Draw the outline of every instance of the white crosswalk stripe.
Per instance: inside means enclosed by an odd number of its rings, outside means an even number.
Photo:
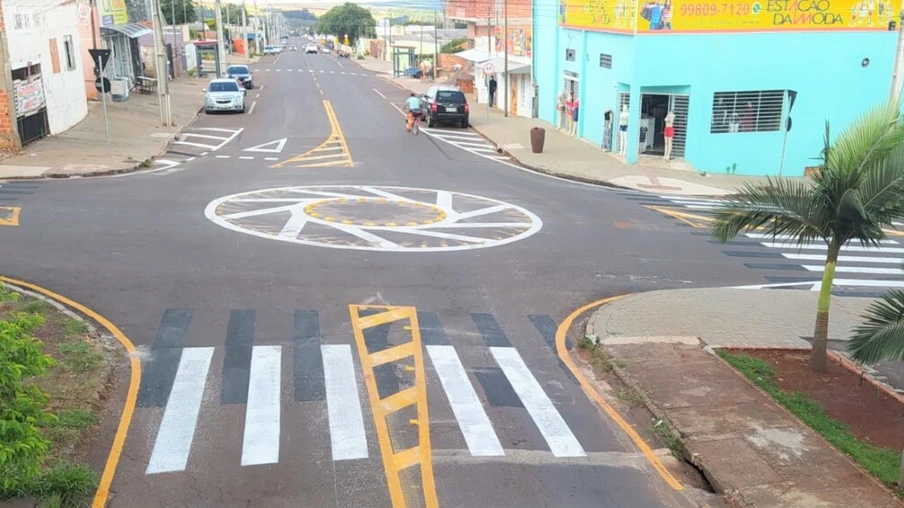
[[[745,265],[754,268],[768,270],[783,270],[787,276],[788,283],[781,282],[782,277],[768,277],[775,282],[742,287],[759,288],[806,287],[817,291],[821,285],[821,275],[825,270],[825,260],[828,246],[820,241],[800,246],[791,236],[752,232],[741,234],[735,241],[750,240],[751,254]],[[852,288],[851,294],[857,294],[858,288],[862,288],[868,295],[877,288],[895,288],[904,286],[904,272],[901,257],[904,252],[904,246],[895,236],[877,241],[878,245],[863,245],[857,242],[851,242],[842,247],[835,271],[841,276],[847,274],[857,278],[835,278],[833,288]],[[687,209],[689,213],[706,216],[717,210],[721,206],[722,200],[689,196],[658,195],[649,199],[661,199],[667,206]],[[774,254],[758,255],[756,251],[763,247]],[[798,261],[798,265],[787,265],[780,261]],[[765,256],[774,256],[779,263],[769,263],[770,258]],[[741,252],[732,252],[732,256],[743,257]],[[814,281],[800,281],[809,277],[816,277]],[[893,226],[900,226],[904,223],[893,223]],[[796,270],[802,275],[797,277]]]
[[[497,147],[478,134],[463,129],[457,130],[450,129],[421,127],[420,132],[439,140],[457,147],[470,153],[486,159],[511,162],[511,158],[501,154],[497,151]]]
[[[169,473],[187,470],[190,454],[205,454],[215,442],[196,443],[195,436],[209,434],[210,425],[216,425],[204,414],[214,409],[202,404],[202,399],[212,398],[208,391],[215,391],[222,386],[222,379],[208,379],[219,371],[210,368],[215,347],[185,347],[182,354],[146,470],[147,474]],[[280,461],[280,442],[286,433],[281,424],[281,417],[285,411],[297,412],[299,405],[280,396],[286,373],[282,368],[282,348],[275,345],[254,345],[251,352],[240,466],[275,464]],[[323,369],[322,373],[332,461],[360,460],[369,458],[365,414],[359,394],[363,389],[363,380],[359,379],[352,346],[345,344],[319,345]],[[507,455],[496,432],[510,432],[508,425],[495,427],[454,345],[429,345],[425,349],[471,456],[488,457]],[[584,457],[586,453],[566,422],[518,352],[515,347],[490,347],[490,352],[529,417],[555,457]]]

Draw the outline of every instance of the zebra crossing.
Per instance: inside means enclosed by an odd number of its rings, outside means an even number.
[[[477,156],[491,160],[496,161],[512,162],[511,157],[503,154],[498,150],[496,146],[477,133],[465,129],[429,128],[422,125],[420,132],[440,141],[450,144]]]
[[[318,310],[297,310],[285,324],[285,341],[273,340],[273,333],[264,334],[269,340],[255,342],[255,310],[231,310],[223,345],[190,346],[192,309],[167,309],[163,314],[157,334],[144,359],[137,404],[139,419],[146,410],[150,422],[162,407],[163,412],[156,429],[151,431],[146,475],[185,472],[193,462],[189,457],[214,453],[209,442],[195,438],[223,425],[214,421],[218,408],[203,401],[218,401],[220,407],[244,406],[243,427],[234,422],[235,432],[241,434],[240,467],[278,464],[286,441],[297,435],[297,429],[283,428],[284,416],[297,414],[308,403],[326,403],[325,427],[332,461],[351,461],[372,458],[376,440],[369,419],[377,414],[377,407],[394,407],[391,412],[410,404],[409,389],[401,388],[410,365],[392,365],[390,361],[399,359],[391,343],[393,334],[412,328],[371,317],[364,338],[389,345],[388,350],[369,354],[366,363],[340,335],[324,339]],[[519,350],[511,344],[501,326],[491,314],[471,314],[475,332],[444,330],[436,313],[416,310],[419,335],[425,353],[426,386],[418,388],[433,394],[429,406],[449,408],[463,446],[472,457],[505,457],[509,452],[502,444],[527,441],[519,433],[538,433],[545,445],[539,446],[555,458],[587,457],[587,452],[556,405],[565,401],[555,401]],[[454,344],[457,334],[482,336],[486,354],[480,356],[495,366],[474,365],[473,354],[461,355],[463,346]],[[524,316],[548,347],[556,323],[548,316]],[[363,384],[370,375],[383,398],[375,401],[373,415],[366,402],[369,396]],[[523,420],[530,430],[512,424],[511,414],[500,416],[499,409],[524,412]],[[449,422],[427,423],[431,432],[441,432],[448,443]],[[398,393],[388,396],[383,393],[393,384]],[[363,370],[371,361],[375,361],[372,374]],[[566,403],[574,405],[573,396]]]
[[[724,255],[745,259],[744,265],[748,268],[767,271],[766,284],[741,286],[752,289],[803,289],[817,291],[821,288],[827,245],[820,243],[799,246],[792,237],[752,232],[740,234],[735,240],[725,243]],[[891,238],[880,241],[878,246],[868,246],[852,243],[842,247],[835,271],[836,275],[833,284],[833,294],[873,297],[887,289],[904,287],[904,275],[903,262],[904,246],[899,239],[902,235],[897,230],[887,231]],[[641,196],[637,194],[626,194],[629,199],[637,201],[648,208],[678,220],[682,224],[701,229],[707,229],[712,219],[712,214],[721,204],[720,200],[700,197],[663,195]],[[708,232],[693,233],[709,236]],[[900,223],[893,223],[897,227],[904,226]]]

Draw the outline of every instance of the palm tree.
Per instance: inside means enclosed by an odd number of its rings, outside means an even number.
[[[818,299],[813,344],[810,360],[811,369],[825,372],[831,292],[839,251],[850,242],[855,241],[865,246],[877,246],[886,236],[882,227],[891,227],[893,220],[904,215],[904,129],[898,104],[893,102],[869,110],[851,124],[832,142],[827,121],[819,174],[811,182],[770,178],[765,188],[746,184],[740,192],[725,202],[716,213],[712,228],[713,237],[723,243],[733,239],[742,231],[760,230],[803,246],[818,241],[825,242],[827,249],[823,277]]]

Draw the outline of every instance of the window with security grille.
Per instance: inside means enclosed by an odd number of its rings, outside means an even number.
[[[575,50],[571,49],[566,49],[566,60],[569,61],[575,61]]]
[[[608,54],[602,54],[601,52],[599,59],[599,64],[601,68],[612,69],[612,55]]]
[[[766,91],[721,92],[714,93],[711,133],[715,134],[728,133],[761,132],[781,131],[783,106],[786,95],[786,90],[770,90]]]

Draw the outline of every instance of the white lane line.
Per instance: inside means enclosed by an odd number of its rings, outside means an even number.
[[[258,101],[253,101],[251,106],[248,111],[247,115],[252,115],[256,106],[257,102]]]
[[[205,156],[209,154],[209,152],[203,152],[199,155],[201,156]]]
[[[187,133],[183,133],[184,138],[185,137],[195,137],[199,138],[219,140],[221,141],[228,138],[226,137],[209,135],[205,134]]]
[[[209,127],[205,128],[203,127],[199,127],[197,128],[193,128],[193,130],[202,130],[206,131],[223,132],[227,133],[232,134],[236,132],[236,129],[215,128]]]
[[[252,156],[239,156],[238,159],[245,160],[252,160],[255,158]]]
[[[272,69],[268,68],[264,71],[266,72],[270,72],[271,70]]]
[[[322,73],[326,72],[323,70],[318,71],[321,73]]]
[[[299,68],[298,70],[297,68],[297,72],[304,72],[304,70]]]
[[[353,360],[350,345],[343,344],[339,345],[321,345],[323,363],[328,415],[333,460],[344,460],[368,458],[368,450]]]
[[[458,215],[459,219],[471,218],[479,216],[486,215],[509,209],[509,207],[504,205],[495,205],[497,206],[488,207],[467,212],[461,213]]]
[[[217,155],[214,157],[221,159],[227,159],[231,157],[232,156],[226,155]]]
[[[339,73],[342,75],[346,75],[346,73],[344,72]]]
[[[186,161],[183,162],[190,162],[196,159],[198,157],[190,157],[184,160]]]
[[[887,275],[904,275],[904,270],[895,268],[858,267],[846,266],[836,266],[835,272],[840,273],[878,274]],[[823,272],[825,268],[823,265],[800,265],[805,269],[812,272]]]
[[[584,457],[586,453],[540,385],[529,370],[514,347],[490,347],[491,352],[500,367],[548,444],[553,455],[557,457]]]
[[[276,69],[276,72],[281,72],[282,69]]]
[[[291,210],[291,216],[283,227],[278,236],[285,238],[296,239],[308,221],[308,216],[300,210],[296,208]]]
[[[275,157],[265,157],[264,160],[269,161],[276,161],[280,159],[276,157]]]
[[[214,351],[214,347],[191,347],[183,349],[179,365],[145,474],[183,471],[186,467],[195,431],[209,368]]]
[[[429,127],[421,130],[432,134],[441,135],[446,135],[461,136],[478,138],[483,139],[481,135],[474,133],[462,130],[453,130],[430,128]]]
[[[261,90],[259,91],[263,91],[265,86],[266,85],[261,85],[259,89]]]
[[[344,68],[344,67],[337,59],[336,61],[337,65],[341,66],[340,67],[340,68]]]
[[[281,346],[254,346],[252,351],[241,463],[242,466],[277,463],[279,459],[280,437],[280,414]]]
[[[479,152],[495,153],[494,154],[498,151],[492,148],[482,148],[472,147],[467,149],[470,151]]]
[[[453,144],[461,147],[467,149],[491,148],[493,146],[485,142],[483,143],[472,142],[454,141],[448,141]]]
[[[453,197],[450,191],[437,191],[436,205],[441,209],[449,213],[454,213],[453,204]]]
[[[710,199],[698,197],[675,196],[663,195],[658,196],[658,197],[676,202],[703,202],[709,204],[716,204],[721,202],[723,200],[714,199]]]
[[[472,456],[501,456],[505,455],[503,448],[481,403],[453,346],[427,346],[427,350],[450,404],[468,448]]]
[[[841,247],[841,251],[846,252],[859,252],[889,254],[904,254],[904,248],[882,247],[865,247],[861,245],[849,245]],[[773,248],[793,250],[817,250],[826,251],[828,247],[824,244],[813,244],[801,246],[791,243],[780,243],[760,242],[760,244],[766,247]]]
[[[288,72],[292,72],[294,70],[290,68],[285,70]]]
[[[777,235],[758,233],[746,233],[745,235],[750,238],[757,239],[774,240],[793,240],[797,238],[789,235]],[[888,239],[879,240],[879,244],[898,244],[898,242],[893,240]]]
[[[335,71],[330,71],[330,74],[335,74]]]
[[[848,287],[869,287],[892,288],[904,288],[904,281],[900,281],[863,279],[835,279],[833,282],[833,287],[839,286]],[[805,282],[783,283],[737,286],[731,287],[735,289],[757,289],[780,288],[807,286],[811,286],[810,290],[815,292],[821,289],[822,281],[807,281]]]
[[[865,263],[880,263],[901,265],[902,261],[900,258],[890,257],[856,256],[851,256],[839,255],[837,262]],[[788,259],[825,262],[826,255],[812,254],[786,253],[781,253],[782,256]]]
[[[216,151],[218,150],[230,142],[234,139],[240,134],[244,131],[244,128],[239,128],[241,129],[236,130],[231,136],[215,148],[210,151]],[[254,106],[254,104],[253,103],[252,106],[252,110]]]
[[[378,94],[381,98],[386,99],[388,98],[385,95],[375,88],[373,88],[373,91]]]
[[[184,141],[175,141],[171,144],[177,145],[181,145],[198,147],[204,149],[215,150],[217,148],[213,145],[209,145],[197,143],[188,142]]]
[[[259,93],[255,95],[255,98],[260,98],[261,94]]]

